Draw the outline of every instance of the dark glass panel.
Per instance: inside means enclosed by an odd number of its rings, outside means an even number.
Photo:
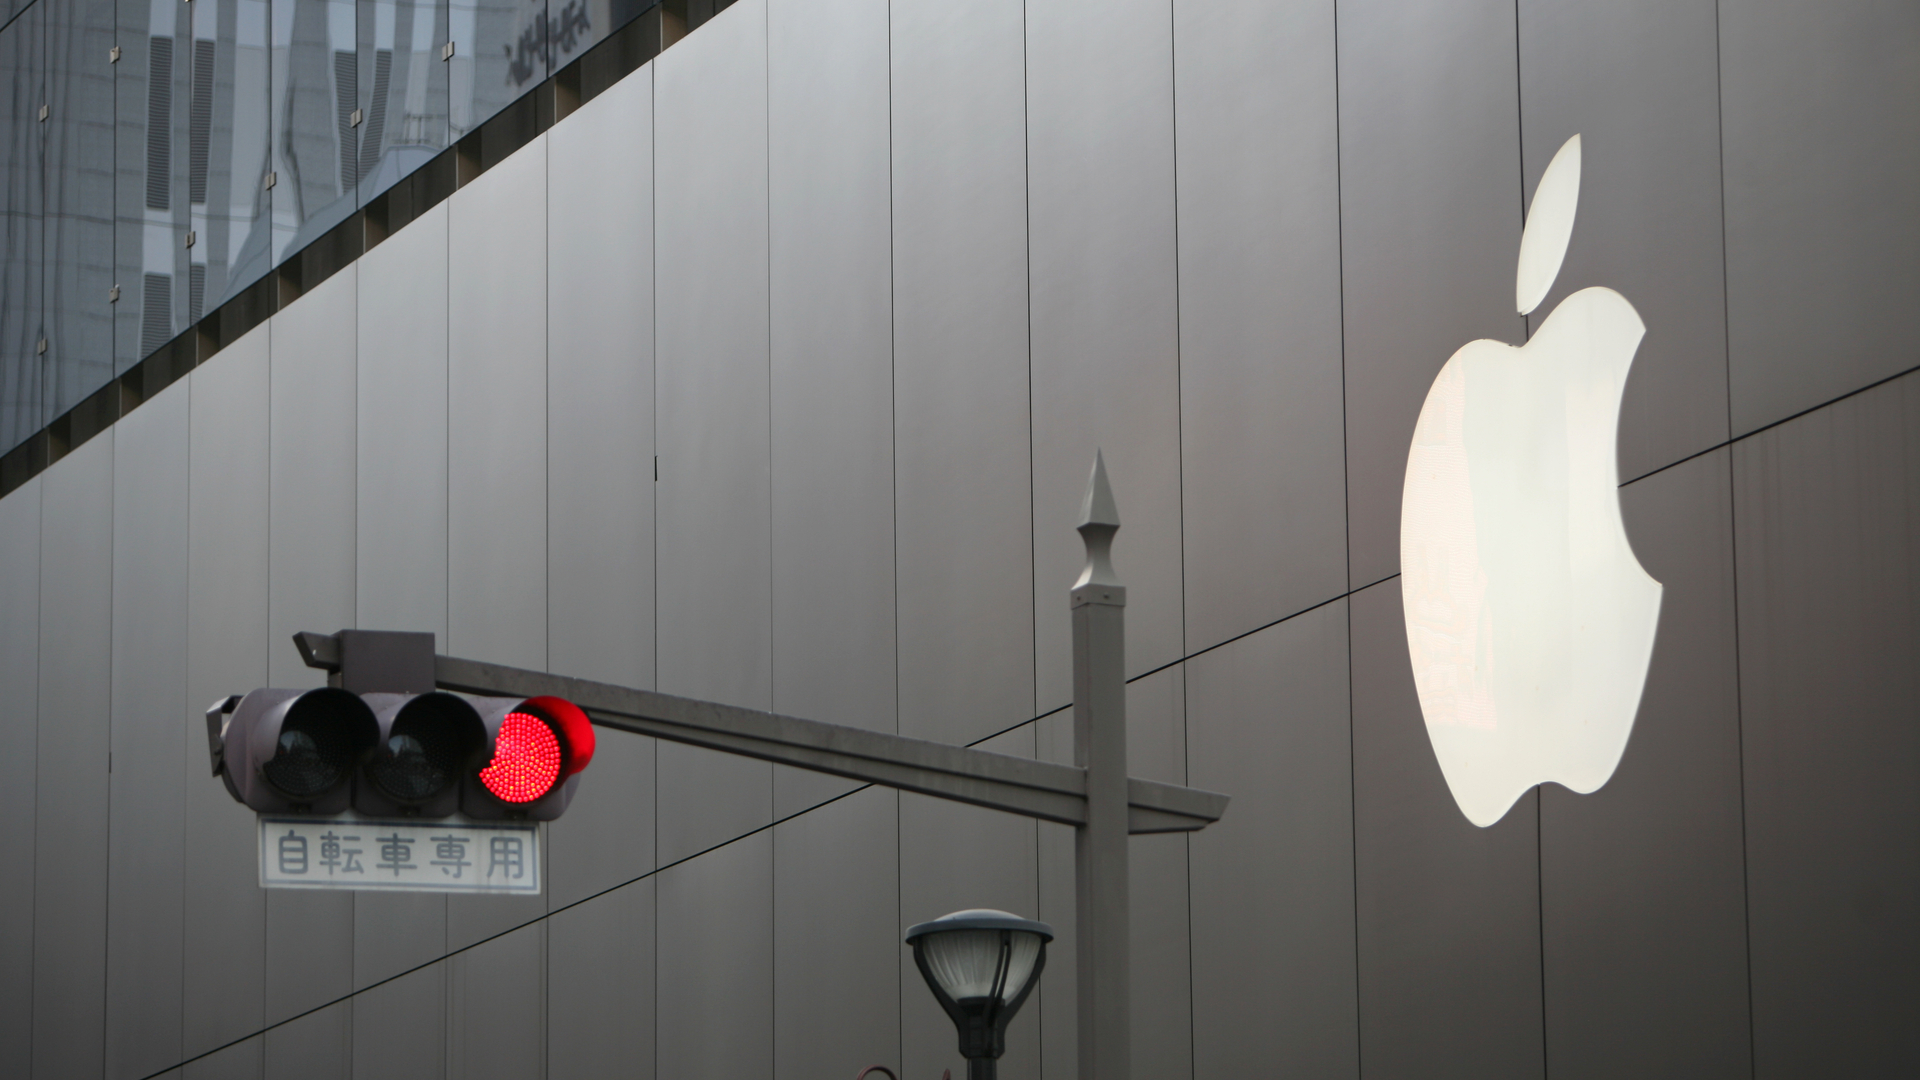
[[[272,0],[272,56],[273,158],[277,181],[272,191],[273,223],[273,261],[278,264],[351,215],[356,206],[359,165],[359,127],[353,114],[361,108],[357,74],[357,20],[354,0]]]
[[[447,39],[449,12],[447,0],[359,0],[359,79],[361,99],[369,104],[358,139],[360,202],[367,202],[425,163],[447,145],[447,117],[449,65],[441,60],[441,47]]]
[[[41,368],[38,344],[43,330],[40,295],[43,244],[42,195],[43,126],[37,116],[45,100],[43,4],[26,10],[0,32],[0,452],[13,448],[40,427]]]
[[[49,117],[44,123],[45,269],[41,287],[48,346],[43,358],[43,424],[74,406],[113,378],[113,311],[109,291],[114,282],[114,65],[109,58],[114,39],[114,0],[41,0],[47,31]]]

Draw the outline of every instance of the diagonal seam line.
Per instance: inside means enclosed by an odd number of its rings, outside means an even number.
[[[1758,435],[1910,375],[1920,372],[1920,365],[1915,365],[1758,427],[1741,435],[1725,440],[1625,481],[1617,486],[1624,487]]]

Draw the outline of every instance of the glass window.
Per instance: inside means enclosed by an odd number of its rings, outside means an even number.
[[[456,141],[546,79],[548,74],[546,0],[452,0],[449,32],[457,47],[450,65],[450,139]]]
[[[197,320],[267,273],[272,265],[271,191],[265,186],[271,155],[270,133],[269,6],[267,0],[196,0],[191,4],[193,25],[193,93],[188,142],[188,202],[196,243],[189,251],[190,294],[188,318]]]
[[[42,290],[47,350],[42,359],[44,396],[41,423],[49,422],[107,383],[113,377],[113,309],[108,297],[114,278],[114,66],[107,61],[114,37],[114,0],[39,0],[47,21],[47,72],[49,115],[44,124],[45,269]]]
[[[449,8],[446,0],[359,0],[360,97],[369,103],[360,135],[360,202],[364,204],[428,161],[447,145],[449,64],[441,61],[441,48],[448,35]]]
[[[43,5],[36,5],[14,19],[0,34],[0,452],[12,448],[41,427],[41,365],[38,344],[43,328],[40,293],[42,270],[42,126],[37,117],[45,95]]]
[[[115,281],[122,291],[114,309],[115,370],[121,373],[187,328],[193,283],[186,241],[189,227],[190,110],[192,101],[192,5],[164,0],[121,0],[117,9],[119,61],[113,64],[115,97]]]
[[[354,114],[361,109],[357,68],[357,21],[355,0],[272,0],[273,162],[278,181],[272,190],[273,260],[277,264],[350,216],[356,207],[359,172],[359,133]]]

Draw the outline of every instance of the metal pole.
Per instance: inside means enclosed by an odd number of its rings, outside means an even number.
[[[1126,594],[1110,562],[1111,544],[1120,522],[1101,456],[1097,453],[1080,525],[1088,562],[1071,592],[1073,619],[1075,765],[1086,769],[1086,822],[1076,829],[1076,927],[1079,1075],[1082,1080],[1127,1080],[1130,1072],[1130,945],[1124,622]]]

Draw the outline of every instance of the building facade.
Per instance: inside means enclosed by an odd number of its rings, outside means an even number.
[[[432,630],[443,652],[1052,760],[1071,759],[1068,589],[1081,563],[1075,520],[1095,449],[1105,452],[1123,520],[1114,559],[1127,587],[1131,771],[1233,796],[1217,826],[1132,841],[1135,1076],[1909,1076],[1920,1067],[1920,444],[1920,185],[1920,12],[1903,3],[1127,0],[741,0],[718,11],[587,14],[576,60],[559,45],[568,8],[499,14],[460,90],[460,5],[33,2],[7,22],[6,492],[0,499],[0,821],[0,1073],[26,1077],[848,1077],[875,1063],[920,1080],[963,1065],[901,938],[906,926],[964,907],[1003,907],[1061,930],[1040,987],[1008,1033],[1007,1077],[1074,1076],[1071,834],[1067,829],[608,731],[567,815],[547,827],[539,898],[261,890],[251,815],[207,774],[202,710],[227,693],[319,683],[288,640],[298,630]],[[1665,588],[1652,664],[1624,760],[1598,792],[1538,787],[1487,829],[1464,818],[1437,766],[1413,686],[1398,578],[1400,493],[1414,421],[1436,372],[1468,340],[1524,341],[1562,297],[1597,284],[1625,294],[1647,325],[1619,415],[1619,498],[1636,557]],[[1586,148],[1578,218],[1557,285],[1533,316],[1513,314],[1514,264],[1527,204],[1552,154],[1576,132]],[[212,43],[157,108],[160,39]],[[114,108],[69,121],[76,84],[107,78]],[[179,112],[185,141],[121,137]],[[87,56],[83,78],[16,58]]]

